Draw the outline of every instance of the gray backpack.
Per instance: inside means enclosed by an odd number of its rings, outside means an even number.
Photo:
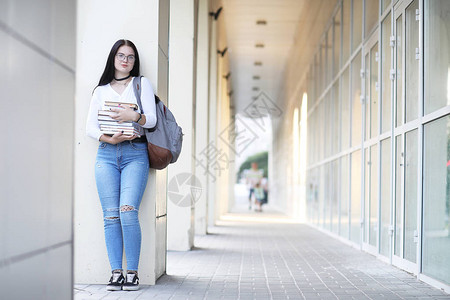
[[[155,97],[156,113],[157,121],[156,126],[150,129],[144,129],[148,144],[148,152],[150,167],[159,170],[164,169],[170,163],[176,162],[181,152],[183,136],[182,129],[177,123],[173,115],[156,94]],[[133,85],[134,91],[137,101],[142,113],[144,113],[141,101],[141,77],[135,77],[133,80]]]

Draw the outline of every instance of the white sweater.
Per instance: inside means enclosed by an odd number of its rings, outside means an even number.
[[[109,84],[97,87],[95,90],[91,99],[86,126],[86,131],[87,135],[97,140],[99,140],[102,135],[98,121],[98,110],[107,109],[103,106],[105,101],[116,101],[120,102],[133,103],[137,104],[137,100],[134,93],[133,85],[133,81],[130,82],[120,96]],[[141,101],[147,122],[141,127],[148,128],[153,128],[156,124],[156,113],[155,98],[152,86],[147,78],[142,77],[141,82]],[[142,112],[139,108],[138,112]]]

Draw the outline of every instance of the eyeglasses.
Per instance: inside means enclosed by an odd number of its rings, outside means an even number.
[[[135,56],[133,55],[129,55],[127,56],[121,53],[119,53],[115,56],[121,61],[123,61],[127,60],[129,62],[134,62],[135,58]]]

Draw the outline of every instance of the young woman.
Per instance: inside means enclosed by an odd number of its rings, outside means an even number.
[[[134,93],[132,81],[134,77],[140,76],[140,64],[138,52],[134,44],[128,40],[119,40],[113,46],[109,54],[105,68],[98,85],[94,90],[90,105],[87,122],[87,135],[100,141],[95,164],[95,175],[98,192],[103,212],[106,247],[112,271],[112,275],[107,286],[107,290],[137,290],[139,285],[138,270],[141,242],[141,231],[138,216],[138,211],[148,178],[149,168],[145,135],[139,138],[135,135],[127,135],[120,132],[110,135],[101,133],[98,118],[98,110],[113,110],[112,118],[119,122],[133,121],[145,128],[153,128],[156,124],[155,98],[150,82],[144,76],[141,81],[141,96],[142,108],[145,114],[139,109],[135,110],[123,105],[118,108],[109,108],[104,106],[105,101],[112,101],[138,104]],[[124,277],[122,266],[123,248],[125,249],[127,268],[126,278]]]

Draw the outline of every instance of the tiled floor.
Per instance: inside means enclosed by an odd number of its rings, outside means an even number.
[[[225,299],[374,299],[450,299],[450,295],[429,286],[407,273],[380,261],[370,255],[352,248],[306,225],[293,223],[283,216],[267,213],[228,214],[217,226],[210,229],[211,235],[195,237],[195,249],[188,252],[168,252],[167,275],[160,278],[155,286],[142,286],[138,292],[105,292],[105,285],[75,285],[75,299]]]

